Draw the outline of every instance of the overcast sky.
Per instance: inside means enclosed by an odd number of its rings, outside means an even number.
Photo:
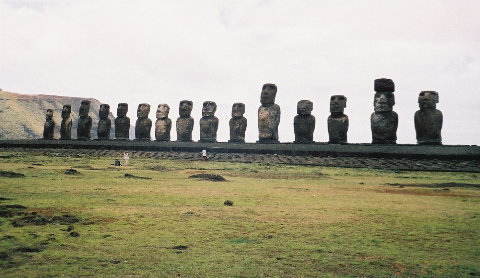
[[[228,123],[233,102],[246,103],[247,141],[252,142],[258,140],[257,117],[261,87],[265,83],[275,83],[278,87],[277,100],[282,112],[279,132],[280,142],[294,141],[293,124],[297,102],[305,98],[314,102],[313,114],[316,118],[315,142],[328,142],[327,121],[329,114],[329,99],[332,94],[344,94],[348,99],[345,112],[351,121],[347,139],[353,143],[371,143],[370,115],[373,111],[373,79],[384,77],[393,79],[396,85],[396,103],[394,110],[399,114],[398,143],[416,143],[413,116],[418,107],[417,98],[421,90],[436,90],[441,99],[437,107],[444,115],[443,144],[480,144],[480,1],[445,0],[383,1],[378,0],[286,1],[274,0],[252,1],[183,1],[179,0],[165,1],[80,0],[76,1],[32,0],[0,0],[0,88],[6,91],[31,94],[51,94],[81,97],[92,97],[111,105],[114,115],[119,102],[130,103],[129,117],[135,122],[138,103],[146,102],[152,106],[150,117],[155,122],[155,111],[158,103],[168,103],[171,109],[170,117],[174,123],[178,115],[179,100],[193,100],[195,124],[193,139],[199,140],[199,123],[203,101],[212,100],[218,104],[217,116],[220,120],[218,141],[229,140]],[[172,127],[172,139],[176,140],[176,131]]]

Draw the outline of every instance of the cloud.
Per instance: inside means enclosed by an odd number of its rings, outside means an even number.
[[[311,99],[314,103],[314,114],[317,118],[315,141],[327,141],[328,100],[331,94],[341,93],[349,97],[346,112],[350,118],[349,142],[371,142],[369,118],[373,110],[373,79],[390,76],[396,83],[396,110],[400,117],[398,143],[416,143],[412,116],[416,110],[418,93],[422,90],[437,90],[440,95],[439,109],[444,113],[444,144],[480,144],[479,94],[476,87],[480,73],[479,35],[480,19],[474,14],[480,5],[477,1],[219,1],[0,1],[0,16],[4,24],[0,31],[2,42],[0,49],[0,85],[3,89],[23,93],[50,93],[64,95],[94,97],[115,107],[117,102],[129,102],[130,116],[135,119],[136,105],[145,101],[155,107],[160,103],[168,103],[172,107],[170,117],[175,120],[179,101],[186,98],[194,101],[193,115],[196,120],[194,139],[199,137],[198,125],[202,101],[213,100],[218,103],[219,140],[227,141],[231,104],[244,101],[248,120],[247,141],[257,140],[256,116],[262,83],[275,82],[279,89],[277,100],[282,109],[280,141],[293,141],[293,119],[298,99]]]

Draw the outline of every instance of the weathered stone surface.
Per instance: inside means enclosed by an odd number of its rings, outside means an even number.
[[[99,114],[99,120],[97,130],[97,136],[99,140],[108,140],[110,137],[111,121],[108,117],[110,112],[110,106],[107,104],[102,104],[100,105]]]
[[[216,113],[217,106],[216,103],[212,101],[204,101],[202,109],[202,117],[200,120],[200,138],[199,142],[216,142],[219,119],[213,115]]]
[[[311,113],[313,109],[313,103],[308,100],[302,100],[297,103],[297,114],[294,118],[294,127],[295,139],[294,143],[313,143],[313,135],[315,128],[315,117]]]
[[[328,121],[329,143],[339,144],[343,144],[347,143],[347,134],[349,125],[349,121],[348,116],[344,114],[344,109],[346,108],[346,104],[347,98],[342,95],[332,95],[330,101],[330,110],[331,114],[328,118]]]
[[[230,138],[229,142],[234,143],[245,143],[245,133],[247,126],[247,119],[243,116],[245,112],[245,104],[243,103],[234,103],[232,107],[232,117],[229,122],[230,130]]]
[[[419,95],[418,101],[420,109],[415,113],[414,118],[416,132],[417,144],[441,144],[442,142],[441,131],[443,123],[443,115],[441,111],[436,109],[436,105],[439,101],[439,97],[437,92],[433,91],[422,91]]]
[[[193,102],[188,100],[184,100],[180,102],[179,111],[179,115],[181,116],[177,119],[176,123],[177,137],[177,141],[186,142],[192,142],[192,133],[194,125],[194,119],[190,116],[193,108]]]
[[[82,100],[80,108],[79,111],[79,115],[80,117],[78,121],[77,132],[77,136],[78,140],[88,140],[91,138],[90,133],[92,125],[92,118],[88,115],[90,108],[90,101],[86,100]]]
[[[395,98],[393,93],[394,89],[394,84],[392,80],[383,78],[381,79],[376,79],[374,87],[376,92],[374,99],[374,109],[375,111],[371,116],[372,144],[395,144],[397,138],[396,133],[398,126],[398,115],[393,111],[393,107],[395,104]]]
[[[116,139],[123,140],[128,140],[129,138],[130,126],[130,118],[126,116],[128,111],[128,104],[126,103],[119,103],[117,109],[117,117],[114,122],[115,124],[115,135]]]
[[[54,133],[55,123],[53,120],[53,111],[52,109],[48,109],[46,115],[46,121],[44,125],[43,138],[46,139],[50,140],[53,139]]]
[[[277,91],[277,86],[274,84],[268,83],[263,85],[261,95],[261,105],[258,110],[258,120],[259,138],[258,143],[279,143],[278,126],[280,122],[280,118],[281,114],[280,107],[275,103],[275,99]]]
[[[71,116],[71,105],[64,105],[62,111],[62,115],[61,113],[62,120],[60,130],[60,139],[63,140],[71,140],[71,134],[72,124],[73,122]]]
[[[150,140],[151,138],[150,131],[151,133],[152,122],[148,117],[148,116],[150,112],[150,105],[146,103],[141,103],[143,104],[139,104],[137,111],[137,118],[135,129],[135,136],[136,140]]]
[[[156,119],[155,128],[155,135],[156,141],[160,141],[164,142],[166,141],[170,141],[170,136],[171,128],[172,124],[171,119],[168,118],[170,107],[166,104],[159,104],[157,108],[156,115],[157,121]]]

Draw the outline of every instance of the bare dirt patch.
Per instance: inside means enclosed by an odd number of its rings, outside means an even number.
[[[390,183],[389,183],[384,184],[390,186],[407,187],[413,187],[434,188],[480,188],[480,184],[476,184],[460,183],[452,182],[450,183],[445,183],[425,184],[410,184]]]
[[[23,174],[10,171],[0,171],[0,177],[13,178],[22,178],[26,176]]]
[[[227,180],[222,176],[213,174],[208,174],[204,173],[206,174],[197,174],[189,176],[189,178],[193,178],[203,180],[218,182],[223,182]]]
[[[142,179],[147,179],[149,180],[153,178],[145,177],[137,176],[127,173],[125,174],[124,175],[125,178]]]

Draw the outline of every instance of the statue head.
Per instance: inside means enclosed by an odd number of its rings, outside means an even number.
[[[381,112],[392,111],[395,104],[395,98],[393,93],[391,92],[376,92],[374,99],[374,110],[377,112]]]
[[[126,103],[119,103],[117,109],[117,117],[126,117],[128,110],[128,104]]]
[[[101,104],[100,106],[99,113],[99,117],[102,118],[107,118],[109,116],[110,110],[110,106],[107,104]]]
[[[81,103],[79,111],[79,116],[82,118],[88,117],[88,115],[90,107],[90,101],[88,100],[83,100]]]
[[[140,119],[147,118],[150,111],[150,105],[146,103],[141,103],[143,104],[139,104],[137,111],[137,117]]]
[[[232,107],[232,117],[242,117],[244,115],[245,111],[245,104],[243,103],[234,103]]]
[[[346,106],[347,98],[343,95],[332,95],[330,101],[330,112],[333,113],[344,113],[344,108],[346,108]]]
[[[156,114],[156,118],[160,119],[164,118],[168,118],[170,108],[169,107],[167,104],[159,104],[157,108]]]
[[[179,109],[179,113],[181,117],[190,117],[191,112],[193,108],[193,102],[188,100],[182,100],[180,103]]]
[[[277,87],[275,84],[267,83],[268,84],[264,84],[262,88],[261,97],[260,101],[262,105],[267,105],[274,104],[277,91]]]
[[[205,101],[203,104],[202,111],[202,115],[203,117],[207,117],[214,116],[215,112],[216,112],[217,106],[215,102],[211,101]]]
[[[46,116],[46,120],[49,121],[53,119],[53,110],[51,109],[47,109]]]
[[[297,114],[304,115],[310,115],[313,109],[313,104],[311,101],[307,100],[300,100],[297,104]]]
[[[62,112],[61,117],[65,119],[70,117],[71,111],[71,105],[64,105],[62,109]]]
[[[439,97],[437,92],[435,91],[423,91],[419,93],[418,101],[420,109],[436,108],[436,103],[440,102],[439,101]]]

